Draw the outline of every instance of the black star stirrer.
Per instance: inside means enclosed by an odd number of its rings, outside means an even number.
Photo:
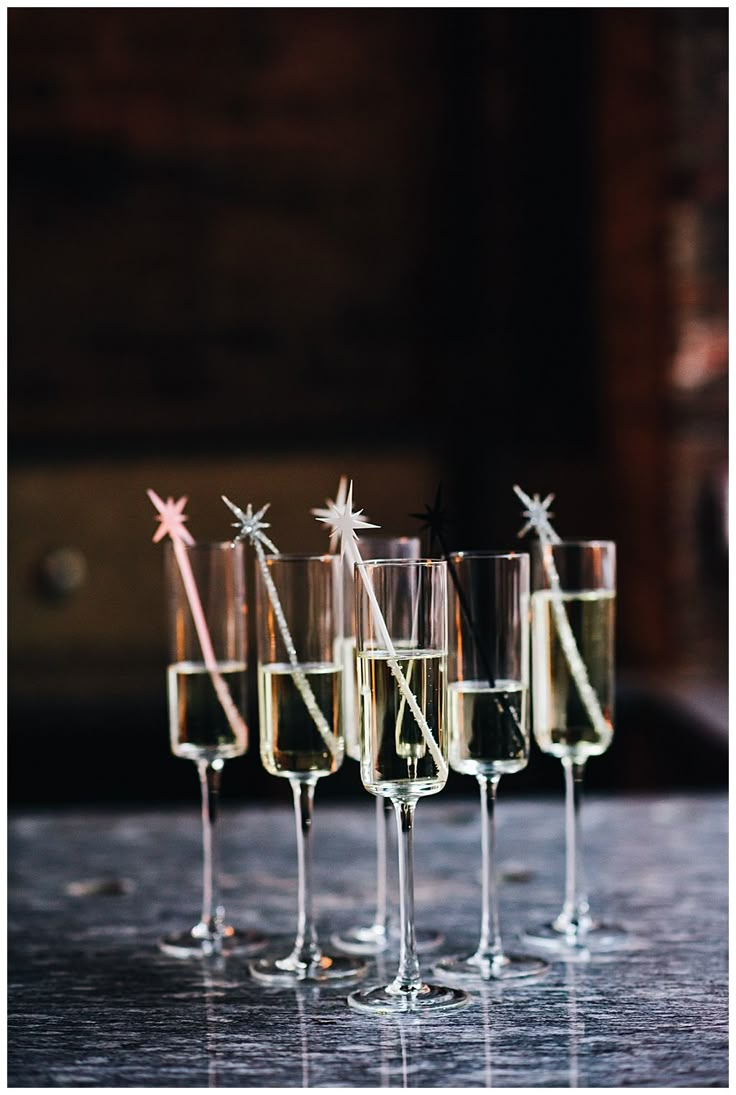
[[[429,550],[432,555],[437,545],[447,561],[448,568],[456,590],[461,607],[476,644],[483,666],[491,687],[495,687],[494,675],[491,671],[490,662],[486,654],[485,646],[472,618],[466,596],[458,577],[446,538],[445,531],[450,522],[450,518],[442,505],[442,483],[437,488],[433,504],[425,504],[425,513],[411,513],[410,517],[423,521],[420,531],[428,530],[430,534]]]
[[[450,521],[447,512],[442,505],[442,483],[438,485],[433,504],[425,504],[424,513],[412,513],[408,516],[424,522],[420,531],[430,530],[430,554],[437,544],[447,562],[449,572],[455,588],[460,606],[472,635],[486,676],[491,688],[496,688],[496,683],[484,641],[477,628],[471,613],[465,592],[461,584],[446,540],[445,531]],[[494,696],[498,713],[505,713],[511,716],[515,729],[521,734],[516,713],[505,694]]]
[[[445,538],[445,529],[451,523],[447,513],[442,506],[442,484],[440,483],[437,488],[433,504],[425,504],[425,509],[423,513],[412,513],[408,516],[423,522],[419,532],[428,530],[430,534],[429,543],[429,551],[430,555],[434,554],[435,547],[439,546],[443,554],[449,555]]]

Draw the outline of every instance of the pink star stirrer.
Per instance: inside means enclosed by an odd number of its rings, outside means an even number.
[[[448,773],[447,765],[431,732],[421,709],[399,664],[398,658],[369,576],[359,564],[363,562],[358,545],[357,529],[378,528],[379,526],[361,519],[363,510],[353,511],[353,485],[351,481],[344,503],[328,501],[325,515],[317,515],[317,520],[330,525],[332,538],[340,537],[342,557],[347,555],[351,563],[358,568],[371,605],[374,621],[389,656],[387,662],[396,680],[403,697],[413,714],[441,776],[446,780]]]
[[[205,664],[210,675],[216,692],[238,743],[245,749],[247,745],[248,727],[233,701],[226,682],[220,674],[201,602],[192,570],[184,545],[193,545],[195,540],[183,523],[188,519],[183,512],[188,497],[182,496],[176,503],[171,496],[164,502],[153,490],[147,489],[147,495],[158,512],[159,526],[153,536],[153,542],[159,542],[167,533],[170,537],[179,569],[185,589],[200,643]]]

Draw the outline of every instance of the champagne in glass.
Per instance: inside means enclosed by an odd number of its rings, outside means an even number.
[[[475,777],[480,787],[482,878],[481,937],[472,955],[444,957],[434,965],[435,974],[453,983],[500,981],[536,975],[549,968],[540,958],[504,952],[500,933],[495,845],[495,808],[497,789],[501,777],[524,769],[529,759],[528,701],[528,647],[529,555],[519,553],[459,552],[447,556],[450,575],[449,695],[450,763],[455,771]]]
[[[211,761],[236,757],[243,753],[243,745],[227,717],[214,686],[211,674],[203,662],[184,661],[170,665],[168,671],[169,719],[171,749],[174,754],[187,759]],[[222,661],[217,664],[217,671],[227,687],[238,711],[246,710],[246,665],[244,661]]]
[[[177,957],[258,953],[265,945],[267,938],[260,933],[238,930],[225,923],[223,906],[219,898],[216,830],[221,774],[225,760],[242,755],[247,749],[247,732],[243,716],[246,706],[245,586],[242,544],[234,543],[196,543],[191,545],[167,543],[165,549],[165,575],[168,598],[168,628],[172,658],[167,673],[170,743],[174,755],[194,761],[198,768],[202,798],[203,838],[203,898],[201,920],[191,929],[165,936],[158,944],[164,952]],[[202,615],[198,625],[190,600],[194,592]],[[182,574],[182,560],[194,586],[188,585]]]
[[[532,605],[532,670],[533,730],[539,749],[561,759],[565,776],[566,824],[566,869],[565,900],[555,920],[527,930],[523,938],[571,958],[586,958],[593,951],[611,949],[626,941],[626,933],[618,926],[602,924],[591,916],[583,876],[581,859],[580,814],[584,769],[588,758],[606,751],[613,737],[614,641],[616,574],[615,544],[609,541],[541,543],[537,557]]]
[[[358,659],[359,692],[362,699],[364,748],[361,770],[362,783],[370,793],[394,800],[408,801],[419,796],[434,794],[442,790],[446,781],[424,739],[417,719],[398,690],[390,654],[384,650],[362,651]],[[430,650],[406,650],[398,642],[395,647],[399,656],[395,661],[413,691],[426,721],[437,730],[436,740],[440,750],[446,752],[445,685],[446,655]]]
[[[395,811],[399,843],[400,911],[400,948],[398,973],[390,984],[351,992],[347,1000],[354,1009],[377,1016],[430,1015],[465,1006],[470,1000],[464,991],[427,983],[421,978],[414,929],[413,836],[415,806],[420,797],[439,792],[446,784],[448,747],[446,724],[447,564],[440,559],[366,561],[356,567],[356,595],[361,737],[361,777],[365,788],[374,795],[391,800]]]
[[[568,758],[575,763],[584,763],[590,756],[603,754],[610,744],[613,734],[613,683],[615,592],[606,590],[556,594],[548,590],[539,590],[532,597],[532,620],[533,648],[537,653],[533,671],[535,715],[534,723],[536,740],[543,751],[561,759]],[[566,614],[574,644],[578,651],[602,717],[598,716],[597,707],[591,712],[576,685],[556,622],[556,611]]]
[[[356,958],[326,953],[319,943],[312,901],[311,846],[314,791],[318,780],[336,772],[344,759],[342,712],[342,560],[336,555],[306,556],[277,554],[260,558],[256,575],[260,743],[262,764],[271,775],[289,780],[293,794],[297,835],[298,879],[297,933],[291,951],[284,956],[262,957],[249,965],[252,976],[264,984],[317,983],[357,977],[365,973],[365,963]]]
[[[526,767],[528,760],[528,736],[518,730],[527,725],[527,704],[528,686],[521,681],[496,678],[492,686],[485,680],[466,680],[452,681],[449,685],[450,765],[456,771],[462,774],[490,777],[514,773]]]
[[[316,664],[300,666],[301,672],[338,744],[334,754],[328,747],[305,704],[301,693],[295,683],[291,664],[287,663],[259,666],[259,708],[262,713],[261,758],[264,767],[271,775],[302,779],[305,775],[325,776],[336,772],[342,761],[343,747],[339,730],[340,692],[343,669],[340,664]]]

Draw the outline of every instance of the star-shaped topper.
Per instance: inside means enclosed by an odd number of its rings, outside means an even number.
[[[520,538],[532,529],[536,530],[541,539],[545,539],[554,542],[559,542],[559,537],[550,523],[550,517],[554,515],[548,510],[555,496],[552,492],[542,501],[538,492],[529,497],[518,485],[514,485],[513,490],[525,505],[524,515],[527,519],[527,523],[517,534]]]
[[[339,481],[338,490],[334,501],[328,498],[325,503],[325,507],[315,507],[310,510],[311,514],[320,520],[328,520],[332,518],[332,506],[344,507],[347,494],[347,477],[342,475]]]
[[[339,536],[341,544],[341,555],[344,556],[347,543],[359,541],[355,530],[370,528],[379,528],[380,526],[362,519],[363,510],[353,511],[353,484],[351,480],[347,494],[343,503],[337,501],[330,502],[324,516],[316,515],[318,520],[330,526],[330,538],[334,539]]]
[[[153,542],[159,542],[167,533],[175,541],[180,541],[190,545],[194,544],[195,540],[184,524],[188,519],[183,510],[187,502],[187,496],[183,496],[176,501],[170,496],[165,503],[155,491],[148,489],[147,493],[154,506],[158,511],[157,519],[160,523],[153,536]]]
[[[442,484],[440,483],[437,488],[433,504],[425,504],[425,509],[423,513],[412,513],[408,515],[423,522],[420,531],[429,530],[430,534],[430,553],[434,550],[435,540],[445,554],[448,554],[446,535],[446,529],[450,522],[446,511],[442,506]]]
[[[267,503],[254,514],[252,504],[248,503],[245,512],[223,495],[222,499],[239,520],[231,524],[239,530],[235,540],[248,539],[255,548],[260,544],[265,544],[273,553],[278,554],[278,549],[262,530],[270,527],[270,523],[261,520],[271,503]]]

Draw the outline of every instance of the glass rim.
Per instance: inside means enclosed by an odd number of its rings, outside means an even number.
[[[428,567],[441,566],[446,566],[446,559],[437,557],[438,558],[384,558],[364,560],[355,563],[355,567],[374,567],[378,566],[383,567],[390,565],[399,567],[418,566]]]
[[[340,558],[339,554],[327,552],[325,553],[302,553],[278,552],[276,553],[264,553],[264,557],[267,563],[274,561],[301,561],[305,562],[312,561],[316,562],[320,561],[324,562],[333,561]]]
[[[488,549],[480,549],[476,550],[465,550],[455,551],[448,553],[447,558],[456,559],[467,559],[471,560],[478,559],[530,559],[530,553],[526,551],[507,551]]]
[[[237,540],[197,540],[193,543],[187,543],[182,540],[178,541],[188,551],[210,549],[230,550],[244,547],[244,541],[235,539]],[[170,536],[164,545],[166,549],[174,550],[174,541]]]
[[[551,549],[569,547],[611,547],[615,548],[616,541],[609,539],[576,539],[564,538],[559,541],[543,544],[537,543],[542,549],[551,548]]]
[[[379,531],[373,532],[367,531],[362,535],[358,536],[359,541],[366,540],[389,540],[401,543],[407,543],[421,540],[420,535],[401,534],[383,533]]]

